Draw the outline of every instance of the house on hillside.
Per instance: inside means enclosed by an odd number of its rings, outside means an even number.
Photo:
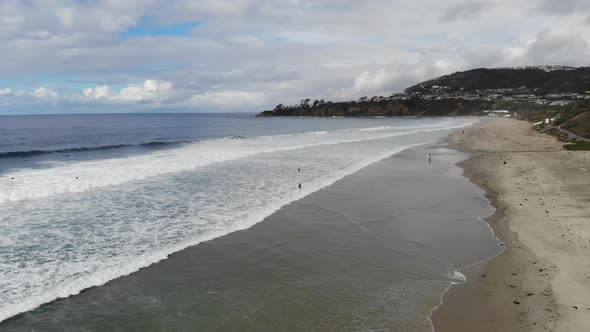
[[[493,117],[503,117],[507,118],[511,117],[511,115],[509,111],[505,110],[484,110],[483,112],[487,114],[488,116]]]

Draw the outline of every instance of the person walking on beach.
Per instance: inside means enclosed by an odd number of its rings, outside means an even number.
[[[302,187],[301,182],[299,182],[298,185],[298,189],[301,189]]]

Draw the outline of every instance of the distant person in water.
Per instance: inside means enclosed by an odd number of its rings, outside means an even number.
[[[296,169],[298,170],[298,172],[302,171],[299,169],[301,168]]]
[[[429,160],[431,159],[431,154],[427,154],[428,161]]]
[[[298,185],[298,189],[301,189],[302,187],[301,183],[299,181]]]

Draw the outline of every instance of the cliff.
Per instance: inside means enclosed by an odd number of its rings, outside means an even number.
[[[361,116],[365,117],[376,116],[414,116],[418,115],[425,116],[462,115],[480,115],[483,110],[488,109],[493,105],[490,102],[483,100],[445,99],[429,100],[415,97],[407,99],[384,99],[376,101],[342,102],[331,102],[315,105],[301,105],[293,107],[279,107],[269,111],[265,111],[257,115],[262,117],[269,116],[306,116],[327,117],[336,116],[357,117]]]

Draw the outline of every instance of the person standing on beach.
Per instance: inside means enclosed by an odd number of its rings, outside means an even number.
[[[298,189],[301,189],[302,187],[301,182],[299,182],[298,185]]]

